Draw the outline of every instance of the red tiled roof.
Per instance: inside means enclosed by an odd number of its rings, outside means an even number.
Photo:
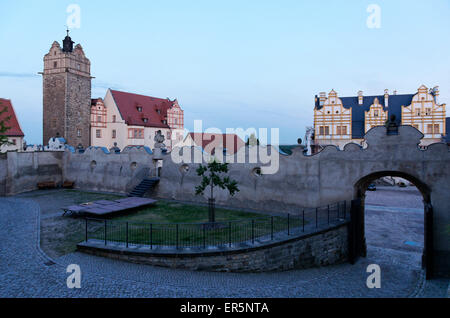
[[[112,95],[121,115],[122,119],[125,120],[128,125],[132,125],[150,127],[169,128],[168,124],[163,124],[163,120],[167,120],[167,110],[171,108],[174,102],[167,99],[163,99],[130,93],[111,90]],[[142,107],[142,112],[138,112],[138,107]],[[144,118],[147,118],[148,122],[144,122]],[[156,112],[160,109],[160,113]]]
[[[0,111],[4,109],[6,107],[7,111],[0,114],[0,121],[10,116],[9,120],[5,122],[5,126],[10,127],[3,135],[14,137],[21,137],[25,136],[21,129],[20,125],[17,119],[14,109],[10,100],[0,98]]]
[[[202,133],[189,133],[190,138],[193,140],[195,144],[202,147],[205,151],[209,152],[216,147],[226,148],[228,153],[233,154],[237,152],[241,147],[245,146],[245,142],[236,134],[224,134]],[[207,147],[211,142],[213,142],[215,143]],[[201,145],[196,143],[201,141]],[[229,144],[228,141],[232,142],[232,144]]]

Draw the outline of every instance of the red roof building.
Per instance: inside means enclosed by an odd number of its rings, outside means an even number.
[[[112,148],[116,142],[117,146],[122,149],[128,146],[147,146],[152,149],[154,145],[154,137],[159,129],[164,136],[165,138],[165,144],[169,151],[172,147],[172,141],[177,142],[181,141],[183,137],[184,121],[184,113],[178,103],[177,99],[172,100],[159,98],[114,90],[108,90],[104,100],[100,99],[93,99],[91,105],[91,145]]]
[[[225,150],[227,154],[235,154],[241,147],[245,146],[245,142],[236,134],[225,134],[203,133],[189,133],[186,137],[183,144],[186,146],[197,146],[202,147],[203,150],[211,154],[214,154],[216,148],[221,148]]]
[[[8,117],[10,117],[8,121],[5,122],[6,126],[10,127],[6,132],[4,135],[12,137],[24,137],[24,134],[21,128],[17,118],[12,104],[10,100],[0,98],[0,111],[4,109],[6,106],[6,111],[0,114],[0,121],[4,120]]]
[[[23,140],[24,134],[21,128],[12,104],[10,100],[6,99],[0,98],[0,111],[5,109],[7,110],[0,114],[0,121],[4,121],[5,126],[9,127],[7,131],[1,135],[6,135],[10,144],[1,146],[0,152],[19,150],[21,150],[23,145]],[[5,119],[10,118],[7,120]]]

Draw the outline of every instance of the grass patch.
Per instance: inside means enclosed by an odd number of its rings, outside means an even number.
[[[156,206],[144,209],[132,215],[121,216],[106,221],[106,241],[126,242],[128,237],[128,242],[133,244],[152,245],[168,245],[184,247],[210,245],[219,245],[246,241],[262,236],[271,235],[273,229],[274,233],[287,231],[288,223],[287,217],[276,216],[272,218],[266,215],[225,209],[220,208],[216,209],[216,217],[217,225],[212,226],[208,223],[208,208],[203,206],[197,206],[163,201],[159,201]],[[88,222],[88,238],[105,240],[105,221],[97,221],[93,220]],[[288,220],[291,228],[302,227],[302,221],[299,217]]]

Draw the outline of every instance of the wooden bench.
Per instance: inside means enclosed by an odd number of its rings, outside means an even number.
[[[72,189],[74,186],[74,182],[72,181],[66,181],[68,180],[64,181],[62,187],[65,188]]]
[[[49,189],[56,188],[56,182],[52,181],[48,181],[46,182],[41,182],[37,183],[38,188],[41,189]]]

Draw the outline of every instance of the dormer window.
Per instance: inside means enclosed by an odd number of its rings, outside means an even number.
[[[143,122],[146,123],[148,122],[148,118],[143,118]]]
[[[161,110],[160,109],[156,109],[156,112],[159,114],[161,114]]]
[[[166,125],[167,125],[167,120],[162,120],[162,123]]]
[[[142,107],[140,106],[137,107],[138,112],[142,112]]]

